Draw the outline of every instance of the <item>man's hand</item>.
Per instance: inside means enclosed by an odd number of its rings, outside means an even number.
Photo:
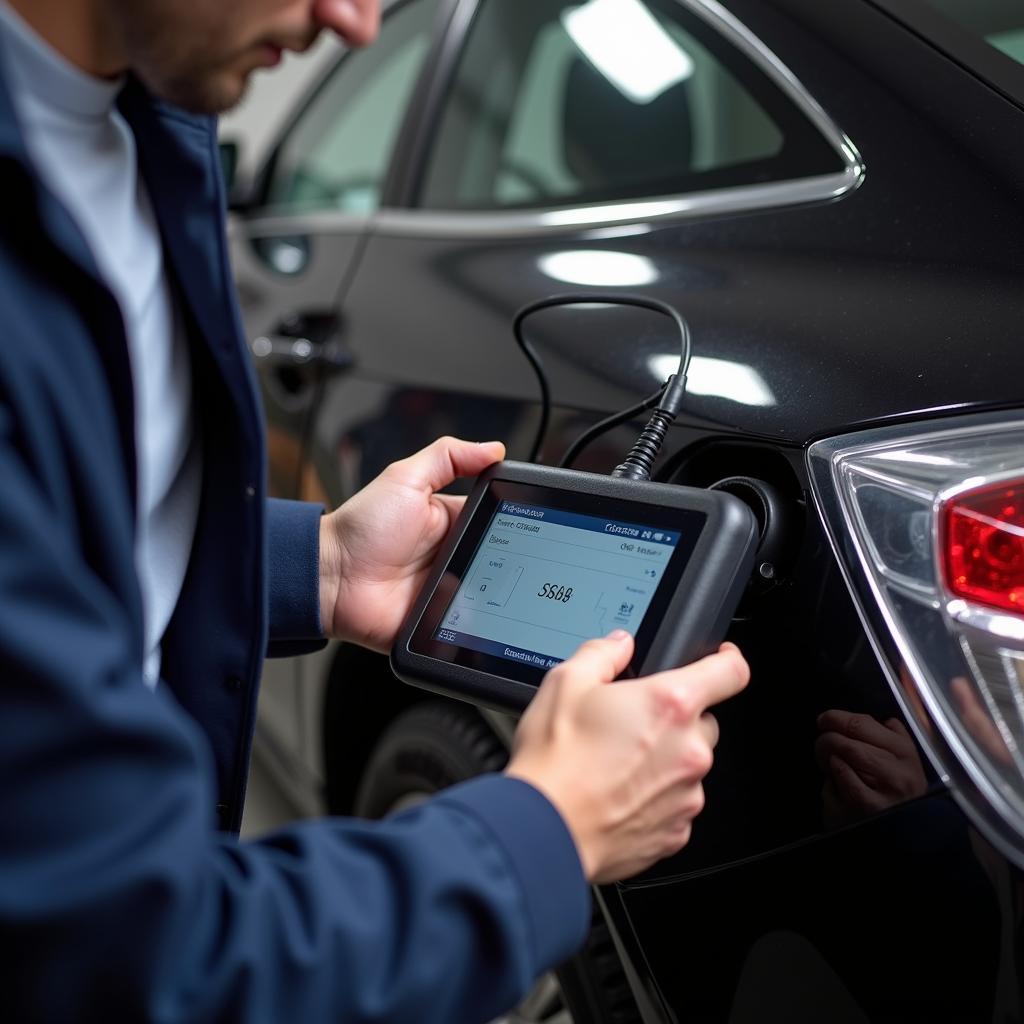
[[[815,746],[817,760],[826,777],[823,793],[825,820],[831,826],[836,828],[924,794],[927,789],[927,781],[917,748],[902,722],[894,717],[883,723],[868,715],[830,709],[818,717],[819,736]]]
[[[445,437],[406,459],[392,464],[376,479],[320,523],[320,592],[322,625],[327,636],[354,642],[382,652],[389,650],[399,628],[422,585],[439,546],[462,507],[465,498],[435,493],[459,477],[476,475],[505,456],[504,446],[500,442],[476,443]]]
[[[625,878],[678,851],[689,840],[692,821],[704,806],[702,780],[711,767],[718,734],[717,722],[705,709],[742,691],[749,678],[749,668],[736,647],[725,643],[719,652],[687,667],[610,685],[628,663],[633,651],[633,638],[621,631],[607,638],[586,642],[574,656],[549,672],[519,726],[507,775],[523,779],[545,794],[560,812],[574,838],[586,876],[593,882],[604,883]]]

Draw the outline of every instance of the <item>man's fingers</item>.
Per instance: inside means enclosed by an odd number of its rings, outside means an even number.
[[[884,803],[880,796],[871,789],[851,766],[838,757],[834,756],[829,759],[830,776],[837,795],[845,802],[866,811],[878,811],[884,809]]]
[[[435,494],[432,499],[439,504],[447,512],[450,524],[455,522],[465,503],[465,497],[456,495],[439,494]]]
[[[458,516],[462,509],[466,500],[465,496],[439,493],[434,495],[434,499],[452,513],[453,518]]]
[[[727,643],[718,652],[682,668],[661,672],[641,681],[672,702],[683,717],[696,716],[706,708],[713,706],[741,692],[749,680],[749,667],[737,648]]]
[[[952,693],[957,703],[964,723],[975,739],[1003,764],[1012,764],[1012,757],[996,726],[986,713],[967,679],[963,677],[955,677],[951,683]]]
[[[475,476],[492,464],[504,458],[505,448],[501,442],[469,442],[450,437],[442,437],[417,453],[392,465],[388,471],[403,483],[416,488],[428,488],[435,492],[447,486],[459,477]]]
[[[903,722],[897,718],[889,718],[882,724],[889,730],[896,733],[902,737],[906,737],[907,739],[911,739],[910,734]]]
[[[893,772],[896,763],[892,753],[865,741],[855,740],[839,733],[825,733],[818,738],[815,749],[818,761],[824,768],[835,756],[858,772],[860,776],[874,782],[881,782]]]
[[[706,741],[712,750],[714,750],[719,740],[720,732],[717,720],[711,713],[704,713],[697,724]]]
[[[575,654],[552,671],[561,677],[574,680],[579,679],[589,682],[606,683],[613,681],[627,666],[632,655],[634,646],[633,637],[623,630],[618,630],[607,637],[589,640],[582,645]]]
[[[675,783],[657,796],[650,806],[649,817],[660,829],[671,828],[673,823],[690,822],[703,811],[706,800],[706,794],[701,782],[689,779]]]
[[[885,726],[869,715],[838,710],[828,710],[818,717],[817,723],[820,733],[838,733],[855,740],[859,740],[895,754],[906,753],[906,743],[904,736]]]

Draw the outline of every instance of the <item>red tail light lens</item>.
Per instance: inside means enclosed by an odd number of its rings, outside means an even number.
[[[1013,481],[965,492],[950,500],[942,509],[941,528],[942,553],[946,584],[952,593],[973,602],[1024,615],[1024,481]]]

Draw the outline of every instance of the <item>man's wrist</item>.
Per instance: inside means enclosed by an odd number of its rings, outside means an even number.
[[[319,535],[319,594],[321,623],[324,636],[334,636],[335,628],[335,610],[337,605],[342,576],[343,552],[332,513],[321,517]]]
[[[588,881],[592,881],[597,872],[598,868],[595,844],[588,839],[589,830],[584,827],[580,814],[576,813],[557,785],[552,785],[551,774],[541,769],[521,763],[523,759],[514,757],[505,770],[505,776],[527,784],[544,796],[562,820],[566,830],[572,839],[584,874]]]

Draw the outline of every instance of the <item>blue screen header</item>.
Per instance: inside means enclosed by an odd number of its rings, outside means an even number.
[[[497,514],[512,516],[536,522],[542,522],[654,544],[661,544],[673,547],[679,542],[680,534],[676,531],[670,531],[646,525],[607,519],[511,501],[501,501]]]

